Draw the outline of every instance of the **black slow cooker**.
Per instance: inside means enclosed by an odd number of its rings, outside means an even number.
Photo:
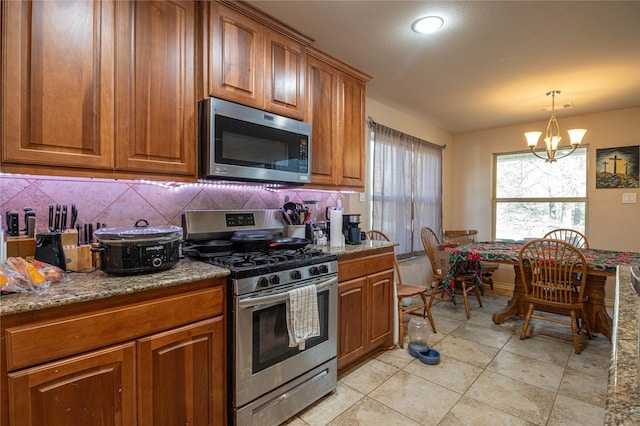
[[[170,268],[178,262],[179,256],[179,247],[182,240],[182,228],[177,226],[150,226],[145,219],[139,219],[133,227],[109,228],[103,228],[96,230],[94,234],[100,245],[93,250],[100,252],[100,269],[107,273],[123,275],[165,270]]]

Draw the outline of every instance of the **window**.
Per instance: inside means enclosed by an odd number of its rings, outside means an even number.
[[[407,257],[419,254],[423,249],[420,236],[421,228],[427,226],[432,228],[437,234],[441,234],[442,220],[441,174],[442,164],[442,147],[373,122],[372,211],[371,228],[380,230],[399,243],[397,251],[398,257]]]
[[[505,240],[518,240],[541,237],[549,231],[556,228],[570,228],[585,233],[587,198],[587,148],[579,148],[569,156],[552,163],[548,163],[528,153],[506,154],[497,154],[494,158],[495,183],[494,192],[494,239]]]

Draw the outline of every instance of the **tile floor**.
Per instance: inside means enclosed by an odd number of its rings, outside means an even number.
[[[593,341],[582,335],[583,353],[575,354],[571,341],[571,332],[568,326],[532,319],[529,339],[519,340],[522,319],[513,316],[498,326],[492,323],[491,314],[507,305],[509,292],[486,289],[482,309],[475,300],[470,300],[471,318],[467,321],[463,304],[455,305],[443,302],[435,302],[432,309],[438,333],[430,333],[428,344],[441,353],[441,363],[435,366],[423,364],[404,349],[397,348],[379,353],[339,378],[336,390],[286,422],[286,426],[321,425],[565,425],[603,425],[611,344],[600,334],[594,335]]]

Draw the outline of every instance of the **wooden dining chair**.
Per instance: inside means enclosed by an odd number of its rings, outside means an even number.
[[[584,306],[587,298],[584,296],[587,274],[583,273],[587,263],[582,251],[564,240],[544,238],[532,240],[523,245],[519,253],[519,265],[525,292],[523,297],[528,306],[524,322],[522,327],[520,339],[525,339],[527,334],[531,318],[539,319],[551,322],[568,325],[572,328],[574,351],[580,354],[579,336],[585,329],[590,339],[592,337]],[[569,316],[571,321],[565,321],[554,316],[543,316],[534,313],[540,311]]]
[[[473,243],[477,242],[477,237],[478,231],[476,230],[471,229],[467,230],[443,230],[443,239],[445,243],[450,242],[465,244]],[[480,261],[482,286],[480,287],[481,295],[484,296],[484,284],[489,285],[492,291],[494,288],[493,274],[499,267],[499,265],[495,263]]]
[[[430,261],[434,274],[435,285],[431,293],[429,303],[430,308],[435,300],[452,302],[451,296],[446,294],[446,289],[443,283],[443,279],[446,274],[446,265],[440,269],[436,262],[436,252],[440,243],[439,239],[433,230],[428,227],[421,228],[421,238],[426,254]],[[478,302],[480,307],[482,307],[482,303],[479,290],[476,281],[476,273],[454,274],[454,288],[456,292],[462,294],[467,318],[470,319],[470,312],[467,293],[474,293]]]
[[[565,228],[559,228],[551,231],[545,234],[543,238],[547,238],[556,239],[567,242],[573,245],[578,248],[583,248],[588,249],[589,247],[588,241],[586,236],[580,232],[576,230]]]
[[[408,314],[419,315],[418,311],[422,310],[422,318],[428,317],[433,332],[436,333],[436,327],[430,310],[430,306],[427,302],[427,295],[428,287],[420,285],[405,284],[402,279],[398,262],[394,250],[394,269],[396,280],[397,306],[398,312],[398,332],[399,346],[403,348],[404,328],[404,314]],[[370,230],[366,233],[370,240],[390,241],[387,235],[378,230]],[[405,298],[412,298],[418,295],[421,299],[422,303],[417,305],[412,305],[405,309],[402,300]]]

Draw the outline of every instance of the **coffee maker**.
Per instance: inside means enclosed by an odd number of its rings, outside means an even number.
[[[355,245],[361,243],[361,230],[359,226],[361,219],[361,214],[343,214],[343,234],[345,238],[345,243]]]

